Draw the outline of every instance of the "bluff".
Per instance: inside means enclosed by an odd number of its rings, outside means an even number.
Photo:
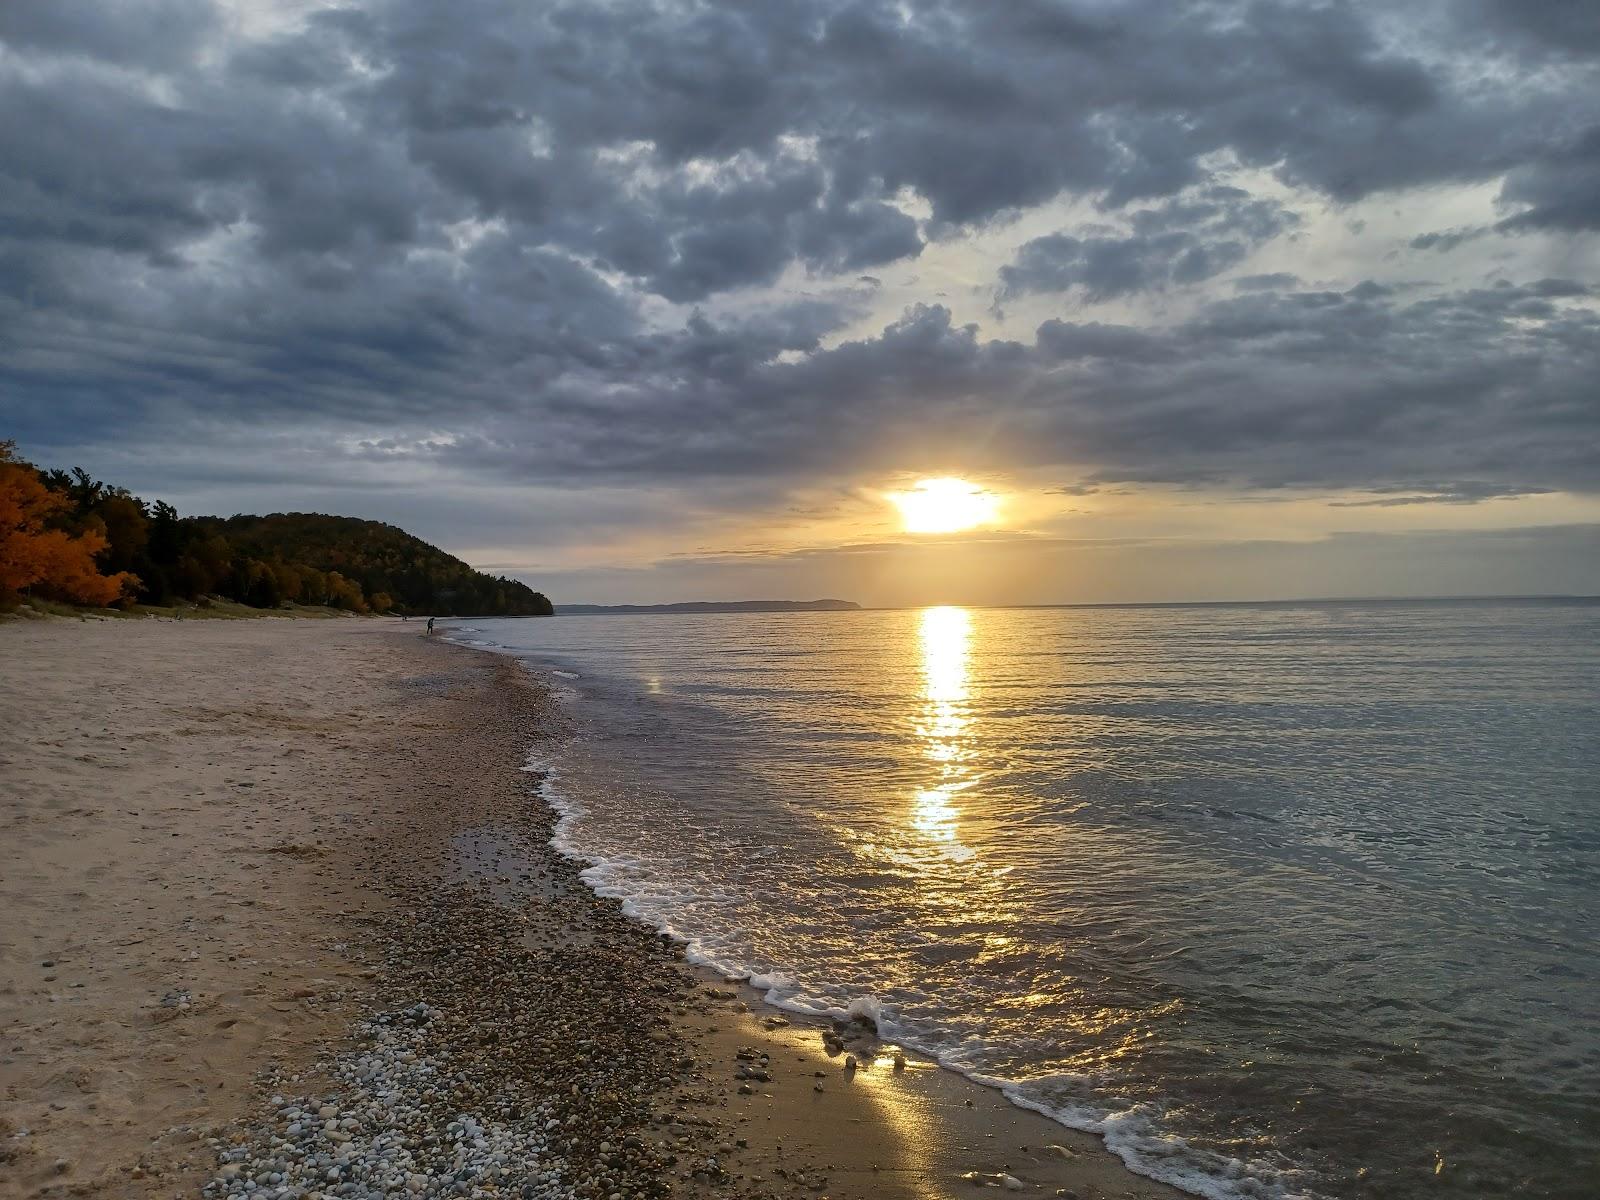
[[[0,611],[27,598],[89,606],[168,605],[219,597],[266,610],[289,604],[332,607],[355,612],[387,611],[483,616],[552,615],[548,597],[515,580],[487,575],[404,530],[376,521],[314,513],[180,517],[172,504],[146,501],[125,489],[96,479],[83,470],[41,470],[16,456],[14,442],[0,439]]]
[[[181,524],[194,526],[204,536],[221,535],[235,552],[255,560],[289,562],[353,580],[367,597],[386,595],[396,610],[469,616],[547,616],[554,611],[548,597],[520,582],[476,571],[463,561],[397,527],[376,521],[320,514],[280,513],[263,516],[239,515],[224,519],[206,517],[186,518]]]

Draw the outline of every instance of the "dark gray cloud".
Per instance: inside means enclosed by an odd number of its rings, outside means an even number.
[[[273,26],[202,0],[8,0],[0,9],[0,401],[6,428],[44,454],[124,453],[181,474],[197,456],[291,480],[352,465],[373,480],[421,469],[466,478],[635,487],[693,479],[782,481],[940,461],[1081,468],[1096,478],[1369,488],[1427,484],[1434,497],[1600,487],[1593,383],[1600,358],[1591,279],[1544,280],[1545,266],[1403,292],[1355,277],[1319,291],[1285,270],[1227,279],[1252,254],[1307,226],[1310,208],[1504,180],[1498,224],[1461,233],[1421,219],[1401,235],[1417,250],[1491,236],[1510,246],[1595,232],[1600,91],[1584,6],[1443,2],[1402,12],[1374,3],[817,2],[788,4],[358,0]],[[1096,219],[1032,241],[971,285],[983,295],[1058,297],[1063,315],[1014,340],[992,339],[941,305],[916,304],[874,333],[840,341],[890,267],[951,249],[1033,206],[1062,199]],[[1079,305],[1115,301],[1152,311],[1181,288],[1193,306],[1158,319],[1065,318]]]
[[[15,52],[84,57],[137,68],[184,70],[218,29],[224,14],[206,0],[132,0],[111,6],[60,0],[9,0],[0,10],[0,39]]]
[[[1596,21],[1593,6],[1586,0],[1541,0],[1537,3],[1529,3],[1524,0],[1480,0],[1469,8],[1470,15],[1487,21],[1496,32],[1510,35],[1514,40],[1513,49],[1565,57],[1600,52],[1600,22]]]
[[[1600,125],[1595,125],[1567,144],[1556,148],[1533,163],[1516,168],[1509,174],[1501,198],[1507,203],[1528,206],[1499,224],[1501,230],[1556,229],[1568,231],[1600,231]]]
[[[1475,504],[1487,500],[1531,495],[1548,494],[1555,489],[1533,486],[1520,486],[1478,481],[1464,480],[1447,484],[1427,483],[1390,485],[1371,489],[1379,494],[1377,498],[1353,501],[1330,501],[1331,507],[1399,507],[1429,504]]]
[[[1180,199],[1126,213],[1129,228],[1123,233],[1083,237],[1058,233],[1031,240],[1020,248],[1014,261],[1000,269],[1000,301],[1035,292],[1061,292],[1080,287],[1090,300],[1104,300],[1135,292],[1205,281],[1240,263],[1256,247],[1299,223],[1299,218],[1273,200],[1256,199],[1238,188],[1212,186]]]
[[[1414,236],[1409,243],[1410,248],[1418,250],[1434,250],[1446,252],[1454,249],[1461,244],[1481,238],[1491,232],[1489,226],[1471,226],[1432,231]]]
[[[1299,277],[1290,272],[1275,272],[1238,277],[1231,282],[1235,291],[1294,290],[1302,283]]]

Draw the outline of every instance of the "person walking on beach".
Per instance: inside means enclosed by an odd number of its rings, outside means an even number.
[[[435,617],[429,616],[427,623],[427,634],[430,635],[434,632]]]

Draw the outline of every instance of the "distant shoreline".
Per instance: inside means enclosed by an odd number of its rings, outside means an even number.
[[[806,601],[786,600],[717,601],[700,601],[639,605],[560,604],[555,607],[555,615],[623,615],[776,612],[823,612],[862,611],[862,606],[852,601],[836,599],[819,599]]]
[[[847,601],[758,601],[696,602],[643,605],[557,604],[555,616],[660,615],[687,615],[731,613],[898,612],[940,607],[1004,611],[1051,611],[1067,609],[1153,609],[1305,607],[1523,603],[1600,604],[1600,595],[1576,594],[1515,594],[1509,595],[1429,596],[1366,596],[1225,600],[1131,601],[1069,602],[1041,604],[989,604],[950,602],[893,606],[863,605]],[[501,619],[499,618],[448,618],[443,619]]]

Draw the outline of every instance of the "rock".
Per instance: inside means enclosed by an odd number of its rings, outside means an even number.
[[[962,1180],[979,1187],[990,1188],[1000,1188],[1013,1191],[1025,1190],[1027,1185],[1015,1177],[1007,1173],[987,1173],[976,1171],[969,1171],[960,1176]]]

